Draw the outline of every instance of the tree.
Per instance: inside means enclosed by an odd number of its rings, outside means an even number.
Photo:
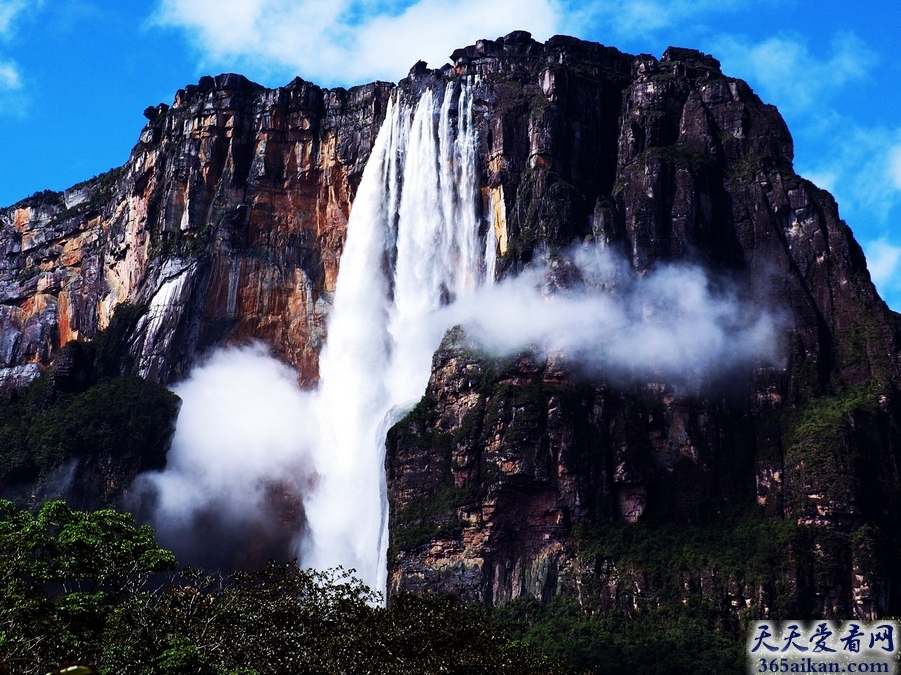
[[[223,576],[187,567],[164,578],[155,575],[176,569],[173,553],[156,546],[151,528],[137,525],[129,514],[106,510],[84,514],[56,501],[44,505],[37,516],[15,509],[10,502],[0,502],[0,672],[44,675],[50,671],[71,674],[59,664],[95,669],[102,675],[253,675],[366,673],[396,675],[436,673],[536,675],[565,672],[535,649],[514,641],[509,627],[448,597],[397,595],[388,608],[380,607],[378,596],[346,570],[317,571],[299,569],[297,562]]]
[[[152,575],[175,568],[174,554],[156,545],[151,527],[136,525],[131,515],[107,509],[88,513],[71,510],[64,502],[56,501],[45,504],[36,517],[24,510],[18,510],[8,501],[0,500],[0,656],[7,664],[14,658],[21,664],[30,664],[27,668],[16,667],[16,672],[47,672],[48,668],[67,660],[93,659],[99,654],[100,644],[112,608],[123,601],[141,595]]]

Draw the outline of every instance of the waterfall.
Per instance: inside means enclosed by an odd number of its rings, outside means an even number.
[[[387,500],[384,465],[385,435],[389,426],[422,395],[429,378],[431,357],[447,327],[432,318],[438,309],[469,293],[494,276],[496,242],[493,230],[484,227],[478,211],[477,140],[472,114],[472,82],[448,82],[443,92],[426,89],[412,109],[397,92],[389,102],[386,118],[378,134],[352,208],[328,328],[327,342],[320,355],[320,385],[316,405],[320,440],[313,456],[319,480],[305,501],[308,530],[301,554],[305,565],[321,569],[339,565],[355,569],[358,577],[375,590],[386,590]]]
[[[175,389],[184,400],[165,471],[143,473],[135,492],[152,494],[153,522],[164,544],[214,559],[224,549],[274,522],[273,494],[304,495],[305,530],[297,536],[297,552],[304,566],[353,568],[361,580],[373,589],[385,591],[388,507],[384,462],[386,429],[418,400],[427,386],[432,356],[446,330],[455,324],[465,324],[468,336],[488,352],[500,355],[539,350],[575,362],[584,373],[629,381],[641,373],[675,382],[701,383],[711,375],[754,364],[780,365],[778,318],[730,293],[716,291],[703,269],[684,264],[660,266],[649,274],[636,275],[626,260],[593,246],[580,246],[568,253],[582,283],[570,291],[562,285],[548,296],[550,266],[535,266],[493,285],[498,236],[480,212],[476,127],[473,117],[475,83],[458,82],[427,90],[412,104],[397,91],[388,108],[354,201],[329,320],[327,342],[320,355],[320,386],[311,392],[282,386],[295,378],[258,347],[230,348],[212,356]],[[491,214],[491,223],[502,222],[501,214]]]

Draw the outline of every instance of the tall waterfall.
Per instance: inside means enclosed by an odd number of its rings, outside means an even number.
[[[386,118],[377,137],[352,208],[329,322],[327,343],[320,356],[320,385],[316,408],[321,437],[313,456],[319,481],[304,503],[309,528],[303,551],[303,564],[322,569],[339,565],[356,569],[357,576],[374,589],[386,589],[387,503],[384,463],[387,428],[422,395],[429,377],[431,357],[447,327],[429,319],[438,309],[493,279],[496,242],[493,231],[483,232],[477,206],[476,132],[472,117],[472,83],[448,83],[443,92],[426,89],[413,109],[396,95],[389,103]]]
[[[701,268],[685,264],[661,265],[649,274],[635,275],[627,261],[608,249],[582,245],[567,253],[584,284],[547,295],[548,267],[537,265],[493,286],[497,236],[480,216],[472,83],[449,83],[439,91],[426,90],[414,106],[398,95],[391,101],[352,208],[320,370],[320,387],[310,392],[284,386],[295,375],[272,361],[261,347],[225,349],[201,365],[175,390],[184,399],[165,472],[147,472],[141,480],[153,493],[154,522],[165,546],[217,551],[241,539],[230,531],[266,531],[273,521],[273,495],[303,493],[307,525],[297,550],[304,566],[354,568],[362,581],[378,591],[386,588],[387,506],[384,461],[387,428],[423,394],[429,377],[431,357],[447,327],[460,322],[487,352],[512,355],[527,349],[565,357],[585,372],[628,381],[641,373],[675,382],[701,383],[710,376],[761,363],[780,365],[778,318],[718,287]]]

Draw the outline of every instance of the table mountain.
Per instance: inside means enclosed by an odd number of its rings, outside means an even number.
[[[269,90],[235,74],[205,77],[177,93],[173,104],[148,107],[146,125],[126,164],[62,192],[42,192],[0,211],[0,381],[7,391],[24,385],[43,371],[59,372],[68,343],[90,342],[111,324],[114,308],[128,302],[138,312],[121,335],[116,369],[166,385],[186,375],[197,358],[213,347],[258,338],[297,370],[300,383],[314,385],[350,209],[391,95],[414,99],[425,89],[463,78],[472,83],[479,169],[479,211],[497,242],[497,278],[543,264],[549,292],[575,283],[563,253],[575,243],[618,251],[638,276],[670,263],[698,265],[748,302],[781,317],[779,365],[763,364],[698,384],[644,378],[626,382],[575,370],[563,360],[530,350],[504,359],[486,353],[461,330],[450,331],[434,357],[431,378],[422,402],[389,432],[386,466],[391,510],[390,591],[433,589],[501,605],[521,596],[572,595],[584,603],[632,612],[701,594],[730,609],[755,615],[873,617],[899,608],[899,362],[899,322],[873,288],[863,254],[830,194],[794,173],[791,135],[777,110],[759,99],[745,82],[723,74],[715,58],[690,49],[670,48],[658,59],[558,35],[541,44],[522,31],[454,51],[451,64],[435,70],[417,63],[403,81],[328,90],[299,79]]]

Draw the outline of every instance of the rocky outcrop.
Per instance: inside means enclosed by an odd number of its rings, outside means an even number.
[[[655,602],[670,587],[638,558],[609,548],[611,526],[715,528],[761,513],[750,529],[790,561],[771,579],[742,564],[725,569],[715,556],[680,570],[677,587],[718,597],[726,606],[762,615],[872,616],[899,607],[896,552],[899,530],[899,324],[871,284],[863,255],[830,195],[793,173],[791,135],[775,108],[761,102],[745,82],[723,75],[715,58],[692,50],[671,48],[659,59],[559,36],[541,44],[517,32],[455,51],[450,65],[434,71],[419,63],[402,82],[327,91],[301,80],[271,91],[232,74],[207,79],[178,93],[173,104],[147,108],[148,122],[126,165],[61,193],[41,193],[0,212],[0,386],[17,386],[53,363],[61,347],[75,339],[91,339],[108,324],[114,307],[127,299],[143,311],[125,343],[137,373],[163,383],[179,378],[202,351],[225,342],[259,338],[297,369],[302,382],[313,382],[353,196],[392,91],[407,98],[460,77],[472,81],[479,147],[481,211],[498,240],[498,276],[512,274],[575,241],[620,251],[638,275],[675,260],[699,264],[743,299],[783,316],[783,366],[730,374],[701,388],[657,381],[623,383],[577,376],[562,359],[525,354],[502,362],[480,353],[459,333],[450,334],[436,356],[424,401],[389,434],[387,466],[392,528],[391,590],[445,590],[494,603],[566,593],[627,608]],[[553,284],[567,284],[563,269],[547,272]]]
[[[670,260],[695,262],[739,288],[742,296],[785,316],[784,368],[763,367],[699,389],[650,381],[623,386],[601,379],[581,380],[563,364],[528,354],[504,364],[480,354],[457,334],[436,354],[429,388],[419,407],[390,433],[387,461],[392,510],[391,589],[444,590],[502,605],[519,596],[577,595],[585,603],[585,587],[604,588],[612,604],[659,603],[669,587],[632,559],[589,555],[592,528],[637,522],[660,527],[676,524],[699,531],[761,511],[800,528],[778,544],[793,562],[764,581],[743,566],[725,573],[720,562],[703,555],[683,572],[700,580],[692,586],[752,615],[871,616],[889,611],[893,552],[852,545],[868,527],[896,542],[898,492],[898,322],[872,288],[862,254],[830,195],[793,173],[791,136],[774,107],[763,104],[744,82],[723,75],[715,58],[691,50],[669,49],[660,60],[558,38],[540,46],[519,35],[456,52],[455,73],[479,75],[485,91],[480,134],[486,159],[485,202],[504,205],[494,222],[506,271],[528,263],[540,246],[565,246],[575,239],[621,250],[638,274]],[[761,524],[755,550],[772,544],[774,533]],[[856,572],[862,549],[871,572]]]
[[[73,339],[92,339],[109,321],[114,307],[125,300],[147,309],[130,345],[140,375],[166,383],[181,376],[197,353],[224,340],[262,339],[280,356],[297,367],[301,381],[316,380],[317,356],[350,206],[392,86],[378,83],[348,90],[325,90],[298,79],[281,89],[267,90],[237,75],[222,75],[179,90],[171,107],[164,104],[144,112],[149,120],[126,165],[61,193],[41,193],[0,212],[0,313],[0,378],[16,381],[51,363],[57,350]]]

